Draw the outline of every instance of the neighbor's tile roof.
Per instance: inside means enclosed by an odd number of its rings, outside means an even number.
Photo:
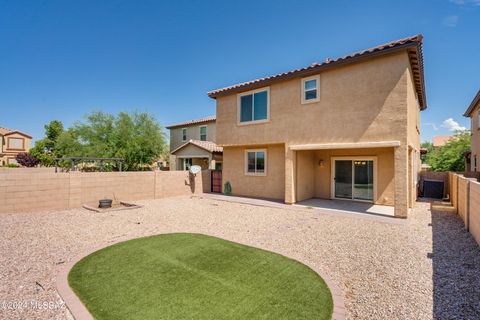
[[[433,139],[433,145],[434,147],[438,147],[446,145],[453,137],[454,136],[434,136]]]
[[[169,129],[182,126],[186,126],[195,124],[199,124],[214,121],[216,121],[216,116],[214,115],[208,117],[192,120],[186,121],[184,122],[176,123],[166,126],[167,129]]]
[[[208,92],[208,97],[215,98],[227,94],[244,91],[264,86],[276,81],[283,80],[310,75],[325,69],[334,67],[380,55],[401,50],[408,50],[414,76],[416,90],[419,96],[420,104],[422,110],[426,108],[426,100],[424,80],[423,59],[422,44],[423,36],[419,34],[415,36],[410,37],[391,42],[369,49],[351,54],[335,59],[328,59],[324,62],[320,63],[314,63],[309,66],[275,75],[257,79],[250,81],[233,85]]]
[[[465,110],[464,116],[466,117],[470,117],[471,115],[471,114],[479,103],[480,101],[480,89],[472,101],[470,105],[466,111]]]
[[[190,144],[192,144],[207,151],[214,153],[215,152],[223,152],[223,148],[211,141],[191,140],[189,140],[189,141],[179,147],[171,152],[172,154]]]
[[[6,135],[14,133],[18,133],[27,137],[32,138],[31,136],[25,133],[18,130],[14,130],[2,127],[0,127],[0,135]]]

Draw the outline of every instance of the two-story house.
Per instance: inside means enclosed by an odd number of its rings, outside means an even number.
[[[467,170],[475,172],[479,172],[480,170],[478,162],[480,155],[480,89],[463,115],[471,118],[471,141],[470,164],[470,169],[467,165]]]
[[[28,152],[31,146],[31,141],[32,137],[29,135],[20,131],[0,127],[0,165],[17,164],[16,155],[23,152]]]
[[[218,170],[222,168],[222,160],[223,148],[216,145],[216,119],[214,115],[209,117],[173,124],[166,127],[170,132],[170,170],[188,170],[193,165],[198,165],[204,169],[216,169]]]
[[[418,35],[345,56],[276,75],[234,85],[209,92],[210,97],[216,99],[217,144],[223,147],[223,182],[229,181],[234,195],[280,199],[289,204],[311,198],[340,199],[362,201],[393,206],[396,217],[406,217],[416,200],[418,175],[420,168],[420,111],[427,107],[423,71],[422,36]]]

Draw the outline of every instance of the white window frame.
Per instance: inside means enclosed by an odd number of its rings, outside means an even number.
[[[237,125],[243,126],[244,125],[258,124],[265,123],[270,121],[270,87],[265,87],[261,88],[237,94]],[[263,92],[264,91],[268,92],[267,93],[267,117],[266,119],[241,122],[241,97],[249,95],[252,95],[259,92]],[[254,106],[254,102],[253,100],[252,113],[252,118],[253,120]]]
[[[268,157],[267,153],[267,149],[247,149],[245,150],[244,159],[245,162],[244,167],[244,171],[245,175],[254,176],[266,176],[267,174],[267,170],[268,164],[267,166],[268,160],[267,162]],[[248,169],[248,153],[250,153],[251,152],[255,152],[255,171],[256,169],[256,160],[257,158],[256,153],[259,152],[263,152],[265,157],[264,162],[264,172],[249,172]]]
[[[320,75],[313,75],[315,76],[306,77],[301,79],[301,104],[305,104],[314,103],[320,101]],[[317,95],[315,99],[312,99],[306,100],[305,97],[306,92],[314,90],[315,89],[305,90],[305,83],[311,80],[316,80],[316,85],[315,90],[317,91]]]
[[[187,141],[187,130],[188,132],[187,128],[182,128],[181,131],[182,137],[182,141]],[[185,134],[184,136],[184,132],[185,130]]]
[[[478,110],[477,113],[477,130],[479,130],[480,128],[480,110]]]
[[[202,141],[207,141],[208,139],[208,130],[207,126],[200,126],[199,129],[199,140]],[[202,128],[205,128],[205,140],[202,140]]]

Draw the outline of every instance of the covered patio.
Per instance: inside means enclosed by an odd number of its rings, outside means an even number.
[[[374,142],[339,143],[307,144],[286,146],[286,178],[285,199],[287,203],[307,206],[362,213],[401,217],[406,217],[409,209],[409,200],[415,200],[413,192],[409,186],[415,184],[408,178],[413,176],[408,147],[404,146],[398,141],[380,141]]]

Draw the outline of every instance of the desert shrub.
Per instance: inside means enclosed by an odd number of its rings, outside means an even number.
[[[28,153],[19,153],[16,157],[16,162],[17,160],[18,164],[26,167],[35,167],[39,162],[39,160],[34,156]]]

